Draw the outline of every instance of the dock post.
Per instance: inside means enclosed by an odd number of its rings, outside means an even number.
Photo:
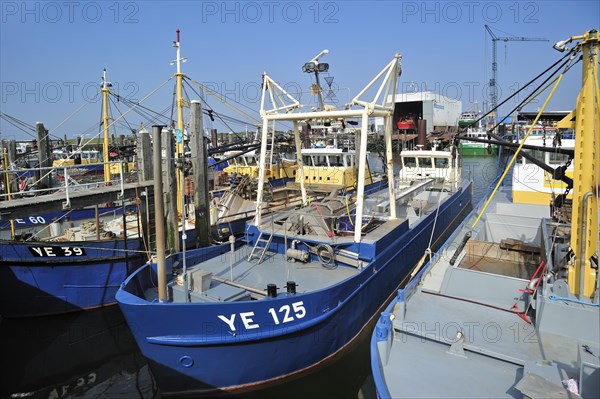
[[[178,189],[176,177],[175,161],[174,156],[173,134],[172,130],[163,129],[161,140],[163,154],[160,161],[163,163],[162,174],[162,178],[163,186],[166,187],[166,192],[163,193],[165,205],[165,217],[167,221],[166,230],[166,235],[169,249],[175,252],[179,252],[180,250],[178,229],[179,231],[179,217],[177,209],[177,205],[178,197],[177,193]],[[154,140],[156,143],[156,136]]]
[[[213,147],[218,147],[219,145],[218,140],[218,136],[217,129],[215,128],[211,128],[210,133],[211,131],[211,142]]]
[[[164,126],[153,126],[153,134],[154,138],[153,149],[153,171],[156,178],[154,182],[154,192],[155,218],[156,240],[158,284],[158,290],[159,302],[167,302],[166,277],[165,238],[165,225],[162,181],[160,177],[162,174],[162,168],[161,133]],[[168,134],[168,139],[171,140],[170,134]]]
[[[16,140],[8,140],[5,147],[7,150],[7,159],[9,164],[14,164],[16,160],[17,151],[16,150]]]
[[[36,127],[38,150],[38,160],[40,168],[48,168],[52,166],[51,152],[50,150],[49,135],[42,122],[37,122]],[[41,189],[45,188],[47,189],[52,187],[52,175],[49,169],[42,169],[40,179],[36,188]]]
[[[151,180],[153,179],[152,150],[150,138],[150,134],[145,129],[137,133],[136,153],[136,160],[138,176],[138,181],[141,182]],[[145,202],[143,196],[140,200],[139,204],[141,219],[142,230],[150,249],[154,248],[155,242],[150,238],[152,237],[150,223],[152,213],[150,208],[151,206],[149,199],[153,194],[148,190],[146,190]]]
[[[210,227],[210,203],[208,191],[208,159],[206,139],[204,135],[202,116],[202,108],[199,101],[195,100],[191,102],[190,115],[190,140],[192,167],[194,179],[194,201],[195,215],[196,247],[204,247],[209,245]]]
[[[14,164],[16,160],[16,140],[2,140],[3,152],[3,157],[6,157],[6,164],[9,165],[5,172],[6,174],[6,184],[10,186],[6,188],[6,192],[10,192],[14,193],[18,191],[17,175],[13,173],[9,173],[10,166]]]

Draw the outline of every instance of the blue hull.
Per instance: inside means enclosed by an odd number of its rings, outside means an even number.
[[[127,244],[122,240],[115,240],[54,243],[42,242],[21,242],[0,240],[0,316],[5,317],[29,317],[64,313],[114,304],[116,291],[125,278],[142,265],[146,258],[140,251],[144,249],[139,239],[128,239]]]
[[[281,294],[277,297],[255,301],[200,303],[160,303],[146,301],[144,291],[152,288],[157,276],[150,272],[151,265],[144,266],[127,279],[117,294],[117,300],[142,352],[147,359],[163,394],[200,393],[214,393],[220,390],[249,390],[275,383],[316,366],[352,342],[378,312],[423,255],[434,227],[435,211],[410,229],[406,220],[373,243],[349,244],[345,249],[358,253],[368,262],[360,272],[325,289],[300,294]],[[433,246],[456,223],[470,205],[471,195],[469,186],[455,194],[441,205],[435,227]],[[188,253],[188,261],[191,265],[199,260],[213,258],[228,251],[229,245],[194,250]],[[288,310],[293,320],[288,323],[274,322],[274,313]],[[233,318],[231,329],[219,316]],[[248,235],[253,241],[257,238],[251,227]],[[234,315],[246,314],[246,320],[235,319]],[[170,264],[182,260],[175,257],[169,259]],[[222,255],[223,262],[228,262],[227,257]],[[282,243],[274,243],[279,250]]]

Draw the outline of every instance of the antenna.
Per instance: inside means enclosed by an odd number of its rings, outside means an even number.
[[[112,87],[112,83],[107,81],[107,72],[105,67],[103,70],[103,75],[101,79],[102,82],[101,85],[102,88],[107,88]]]
[[[316,80],[316,93],[318,96],[320,108],[322,110],[324,110],[324,102],[322,92],[322,88],[320,87],[319,76],[319,72],[327,72],[329,69],[329,63],[319,63],[319,59],[325,55],[328,54],[329,50],[325,49],[312,59],[308,62],[304,64],[302,68],[303,72],[308,73],[314,73]]]
[[[182,58],[181,55],[180,34],[180,30],[178,28],[176,31],[176,41],[173,42],[172,47],[176,47],[176,59],[171,62],[170,65],[177,65],[177,73],[180,74],[181,72],[181,63],[187,61],[187,58]]]

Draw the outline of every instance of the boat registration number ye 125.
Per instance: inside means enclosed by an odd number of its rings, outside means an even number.
[[[34,257],[70,257],[85,256],[86,254],[84,248],[80,247],[72,246],[32,246],[27,247]]]
[[[306,310],[302,301],[301,301],[290,304],[285,304],[278,309],[269,307],[268,312],[275,325],[292,322],[297,319],[303,319],[306,315]],[[245,329],[253,329],[260,328],[260,324],[254,321],[255,312],[243,312],[238,314],[231,314],[230,316],[218,315],[218,318],[222,321],[227,324],[231,331],[236,331],[235,323],[237,319],[241,321]]]

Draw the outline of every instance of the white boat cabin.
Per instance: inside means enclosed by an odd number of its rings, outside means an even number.
[[[400,156],[402,167],[400,171],[400,181],[413,181],[416,179],[424,179],[433,178],[437,180],[455,180],[459,178],[457,174],[459,169],[453,161],[452,155],[449,151],[429,150],[412,150],[410,151],[403,151]]]

